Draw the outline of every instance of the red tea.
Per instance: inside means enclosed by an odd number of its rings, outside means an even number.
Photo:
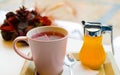
[[[52,40],[59,39],[65,36],[64,35],[64,34],[57,32],[50,31],[48,32],[41,32],[36,34],[32,36],[33,39],[40,40]]]

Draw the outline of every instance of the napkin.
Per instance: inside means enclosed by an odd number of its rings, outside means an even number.
[[[0,10],[0,25],[4,22],[5,16],[7,12],[2,10]]]
[[[68,34],[69,38],[80,39],[78,40],[83,40],[83,34],[84,36],[83,31],[83,26],[80,24],[75,22],[67,21],[59,20],[55,20],[54,23],[58,26],[64,28],[68,31]]]
[[[72,69],[72,71],[73,75],[98,75],[99,71],[97,70],[93,70],[84,66],[78,61],[71,67]],[[70,75],[70,71],[69,67],[65,66],[64,65],[64,69],[62,75]]]

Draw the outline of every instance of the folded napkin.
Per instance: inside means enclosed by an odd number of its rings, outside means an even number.
[[[83,26],[81,24],[73,22],[60,20],[55,20],[54,23],[58,26],[64,28],[68,31],[69,35],[67,35],[71,38],[80,39],[78,40],[83,40]]]
[[[4,22],[5,16],[7,12],[2,10],[0,10],[0,25]]]
[[[98,75],[99,71],[97,70],[93,70],[88,68],[84,66],[78,61],[72,66],[72,71],[73,75]],[[64,66],[64,69],[62,75],[70,75],[70,70],[68,66]]]

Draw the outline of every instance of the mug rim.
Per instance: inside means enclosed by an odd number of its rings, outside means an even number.
[[[32,29],[27,32],[26,36],[31,40],[41,42],[50,42],[59,41],[64,39],[68,37],[68,31],[65,29],[61,27],[55,26],[39,26],[41,27],[37,27]],[[64,37],[58,39],[52,40],[38,40],[31,38],[30,33],[31,32],[36,30],[37,29],[41,29],[42,28],[56,28],[64,30],[66,33],[65,32]],[[60,31],[59,33],[61,33]],[[63,34],[63,33],[62,32],[62,34]]]

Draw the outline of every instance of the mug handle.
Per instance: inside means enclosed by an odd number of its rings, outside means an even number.
[[[28,39],[26,36],[20,36],[16,38],[13,42],[13,47],[16,53],[22,57],[28,60],[31,60],[32,62],[33,58],[32,56],[30,57],[24,54],[18,49],[16,44],[17,44],[18,41],[25,41],[27,44],[28,42],[27,43]]]

